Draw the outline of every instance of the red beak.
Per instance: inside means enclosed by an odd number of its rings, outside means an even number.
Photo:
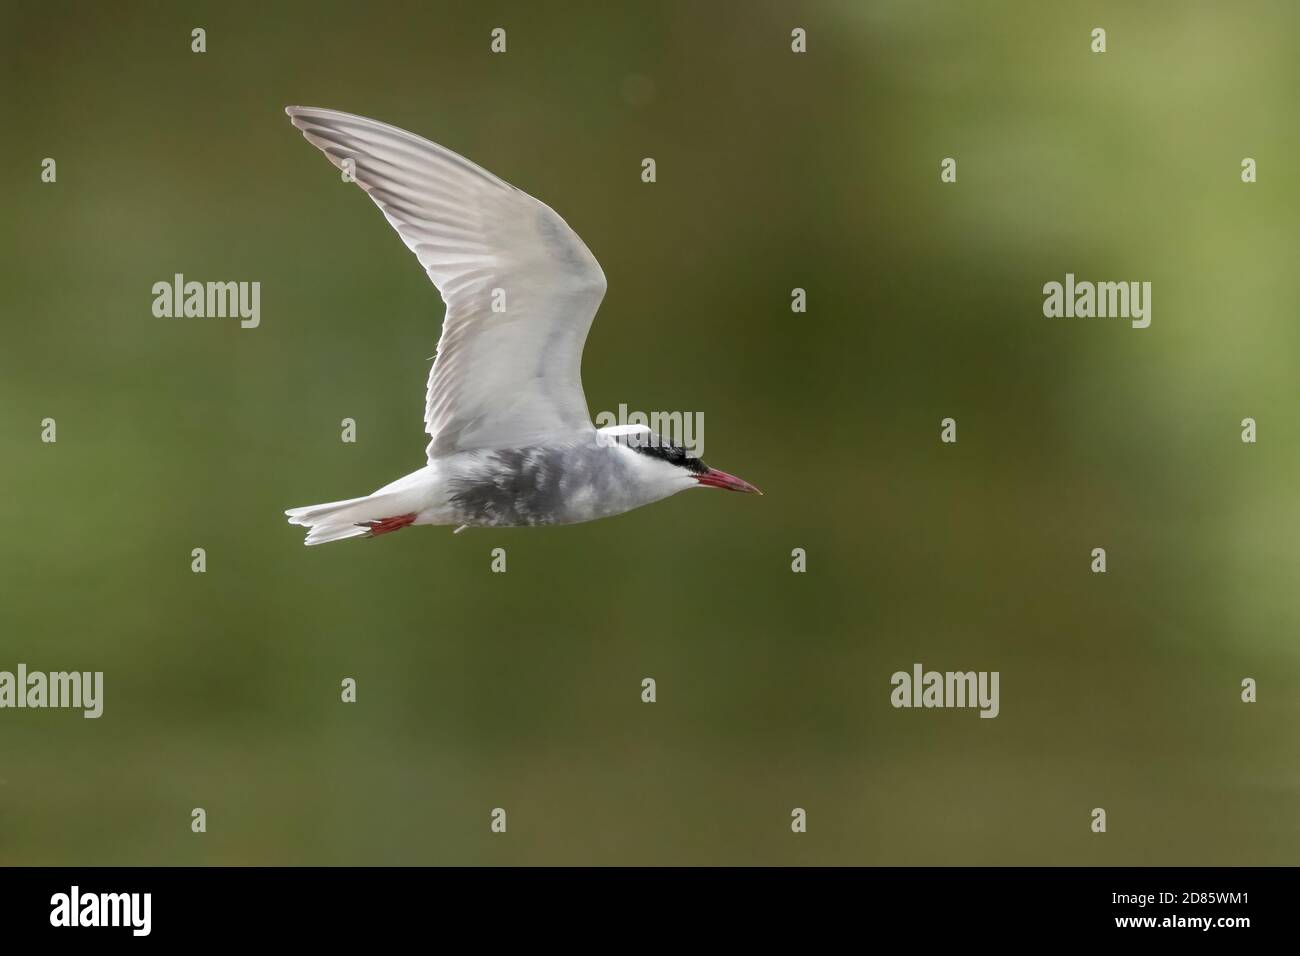
[[[695,475],[696,479],[701,485],[739,492],[763,494],[758,488],[740,478],[714,468],[709,468],[704,473]]]

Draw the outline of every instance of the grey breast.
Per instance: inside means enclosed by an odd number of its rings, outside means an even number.
[[[592,444],[529,447],[487,452],[481,457],[480,466],[451,482],[448,499],[458,522],[472,526],[511,527],[571,523],[617,513],[631,507],[629,492],[630,468],[615,450]]]

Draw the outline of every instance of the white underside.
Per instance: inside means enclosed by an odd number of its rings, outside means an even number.
[[[439,459],[363,497],[286,510],[290,523],[308,528],[305,544],[313,545],[362,536],[370,532],[364,523],[413,514],[413,525],[474,525],[450,501],[450,488],[482,480],[490,480],[492,473],[484,461],[492,452],[463,452]],[[665,498],[680,491],[699,486],[692,476],[681,468],[645,456],[619,443],[593,451],[591,442],[586,439],[563,449],[576,471],[591,470],[593,457],[603,471],[618,474],[616,488],[597,491],[593,485],[577,482],[561,504],[564,524],[615,515]]]

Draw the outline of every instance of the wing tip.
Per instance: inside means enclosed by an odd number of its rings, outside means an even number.
[[[297,105],[289,105],[283,108],[285,113],[292,120],[296,121],[300,117],[316,116],[319,117],[333,114],[338,115],[348,115],[346,114],[339,114],[339,111],[326,108]]]

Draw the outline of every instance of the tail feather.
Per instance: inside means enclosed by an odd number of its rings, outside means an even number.
[[[381,523],[403,512],[400,494],[378,492],[369,496],[290,509],[285,512],[291,524],[309,528],[304,544],[309,546],[371,534],[371,523]]]

